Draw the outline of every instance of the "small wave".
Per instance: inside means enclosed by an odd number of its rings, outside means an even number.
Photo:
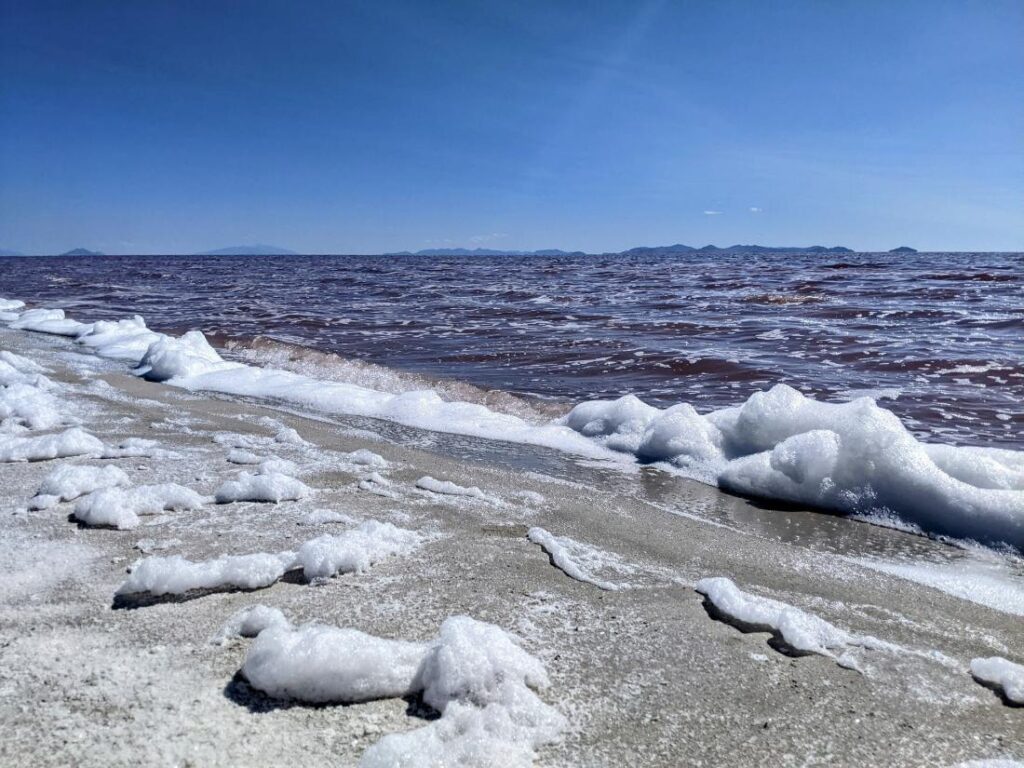
[[[436,393],[446,400],[479,404],[497,412],[512,415],[533,424],[541,424],[563,415],[569,406],[561,403],[524,398],[499,389],[487,389],[456,380],[428,377],[421,374],[403,371],[374,363],[350,358],[293,343],[258,336],[249,340],[225,339],[223,345],[233,358],[265,368],[276,368],[301,374],[314,379],[347,383],[386,393],[397,394],[428,390]]]

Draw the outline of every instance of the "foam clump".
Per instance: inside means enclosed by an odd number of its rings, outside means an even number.
[[[0,385],[7,386],[17,383],[23,383],[48,388],[54,386],[43,374],[45,369],[33,360],[6,350],[0,350]]]
[[[66,409],[52,394],[45,389],[29,383],[11,383],[0,389],[0,427],[6,432],[16,431],[20,428],[34,430],[44,430],[53,428],[65,423],[63,413]]]
[[[413,692],[413,680],[427,650],[426,644],[383,639],[355,630],[316,625],[308,625],[295,630],[279,627],[272,627],[258,634],[244,661],[242,672],[252,686],[275,698],[316,703],[352,703],[381,698],[406,696]]]
[[[487,501],[493,501],[492,497],[485,493],[478,486],[461,486],[451,481],[444,481],[436,479],[430,476],[424,476],[416,481],[416,487],[433,493],[445,495],[471,497]]]
[[[367,449],[358,449],[343,455],[345,461],[363,468],[378,470],[386,470],[389,466],[388,461],[378,454]]]
[[[9,327],[15,330],[24,330],[63,336],[77,336],[87,332],[91,329],[91,325],[66,318],[63,310],[57,309],[38,308],[21,312],[17,318],[9,322]]]
[[[74,508],[74,518],[88,526],[112,527],[121,530],[133,529],[140,524],[140,516],[157,514],[164,511],[198,510],[207,500],[194,491],[173,482],[155,485],[145,485],[132,488],[105,488],[88,494],[79,499]]]
[[[224,588],[255,589],[272,585],[290,568],[294,559],[294,553],[287,552],[276,554],[261,553],[246,555],[227,555],[200,562],[193,562],[181,556],[149,557],[134,565],[128,578],[117,591],[118,595],[148,593],[157,596],[168,594],[180,594],[199,589],[220,589]]]
[[[241,364],[225,362],[200,331],[190,331],[177,338],[163,335],[151,343],[139,361],[138,373],[149,380],[158,381],[169,381],[173,379],[197,376],[208,373],[243,368]]]
[[[60,501],[69,501],[101,489],[129,485],[129,479],[125,472],[118,467],[110,465],[101,467],[78,465],[65,465],[57,468],[43,480],[31,504],[36,508],[44,508]],[[39,498],[41,506],[34,506]]]
[[[702,578],[696,585],[695,590],[704,595],[717,611],[743,631],[762,631],[776,633],[792,649],[799,652],[817,654],[840,660],[843,652],[852,646],[880,649],[887,645],[871,636],[856,635],[839,628],[816,616],[786,603],[742,591],[727,577]]]
[[[299,549],[296,556],[296,565],[301,566],[306,579],[326,578],[337,574],[366,571],[371,565],[388,557],[409,554],[423,542],[423,536],[417,532],[397,527],[392,524],[370,520],[362,523],[356,527],[336,535],[327,534],[305,542]]]
[[[514,638],[495,626],[460,615],[445,620],[434,642],[418,643],[378,638],[355,630],[313,625],[292,629],[274,626],[258,634],[241,669],[252,686],[274,697],[316,703],[345,703],[420,694],[425,703],[439,712],[440,718],[410,732],[387,735],[364,753],[360,766],[450,765],[469,766],[531,766],[537,747],[556,741],[566,724],[563,716],[534,693],[550,684],[543,664],[524,650]]]
[[[97,321],[76,338],[76,342],[92,349],[101,357],[128,360],[137,363],[145,354],[151,345],[161,339],[163,335],[149,330],[141,316],[135,315],[134,317],[111,321]]]
[[[264,459],[258,455],[248,450],[241,448],[232,448],[227,455],[227,462],[242,465],[259,465]]]
[[[571,578],[581,582],[592,584],[602,590],[613,591],[628,588],[629,584],[602,579],[598,574],[603,570],[612,570],[619,573],[633,573],[636,569],[622,561],[620,557],[567,537],[555,536],[543,528],[534,526],[527,531],[527,538],[539,546],[549,555],[553,564]]]
[[[220,645],[226,644],[230,639],[239,637],[246,638],[255,637],[265,630],[275,627],[286,629],[291,629],[292,625],[280,609],[258,604],[244,608],[232,615],[224,625],[218,634],[211,642]]]
[[[972,676],[982,683],[993,687],[1000,691],[1008,701],[1014,704],[1024,706],[1024,665],[1017,664],[1002,657],[991,657],[987,658],[976,658],[971,661],[970,668]]]
[[[0,462],[31,462],[85,455],[101,456],[105,448],[99,439],[79,428],[72,428],[60,433],[37,436],[12,436],[0,435]]]
[[[736,493],[879,518],[894,516],[927,532],[1024,548],[1024,454],[1009,450],[930,445],[917,441],[893,413],[880,407],[869,397],[834,405],[809,399],[793,388],[782,384],[753,395],[742,405],[701,414],[685,403],[662,411],[632,397],[580,403],[561,422],[612,449],[629,452],[646,461],[669,462],[694,477]]]
[[[278,503],[284,501],[302,499],[311,494],[312,490],[299,480],[276,469],[288,469],[294,472],[294,464],[278,460],[274,462],[264,461],[257,473],[241,472],[235,480],[226,481],[215,491],[215,499],[218,504],[247,501]]]

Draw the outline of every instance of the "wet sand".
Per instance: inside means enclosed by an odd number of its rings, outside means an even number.
[[[154,439],[179,457],[113,460],[136,483],[177,482],[206,494],[244,468],[226,462],[227,447],[212,440],[218,432],[254,436],[268,451],[295,462],[315,496],[298,502],[228,504],[146,519],[133,531],[82,528],[67,519],[73,504],[32,512],[25,505],[41,481],[59,462],[98,465],[83,458],[0,466],[3,524],[0,530],[2,679],[0,765],[351,765],[381,736],[421,725],[415,709],[399,698],[348,706],[314,707],[272,700],[251,689],[238,674],[249,640],[210,644],[231,613],[256,602],[277,607],[296,623],[314,621],[412,641],[432,637],[445,617],[463,613],[513,631],[547,667],[553,684],[542,693],[571,723],[561,743],[541,749],[537,764],[594,766],[765,765],[934,766],[990,757],[1024,757],[1024,710],[1007,706],[966,671],[971,657],[997,655],[1024,660],[1022,619],[851,563],[845,556],[934,550],[944,546],[909,534],[799,510],[768,509],[647,467],[628,474],[545,450],[416,431],[366,419],[316,419],[258,404],[192,394],[125,375],[122,367],[79,352],[68,340],[0,330],[0,346],[35,360],[71,387],[83,427],[107,442],[130,437]],[[327,510],[438,534],[416,552],[316,586],[289,577],[260,591],[208,593],[114,605],[114,593],[143,546],[192,559],[294,548],[305,539],[344,529],[344,523],[307,524],[314,510]],[[830,658],[781,653],[768,633],[745,633],[712,617],[692,585],[701,577],[732,577],[741,588],[794,604],[848,630],[900,645],[905,652],[860,651],[861,672],[841,667]],[[619,579],[631,587],[609,592],[567,577],[525,533],[533,525],[618,555],[636,571]],[[363,491],[338,454],[360,448],[372,450],[390,461],[391,499]],[[423,475],[479,487],[501,503],[426,493],[414,487]],[[277,424],[295,428],[310,445],[272,444]]]

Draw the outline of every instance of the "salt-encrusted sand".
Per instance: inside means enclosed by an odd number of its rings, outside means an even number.
[[[237,400],[212,398],[141,380],[61,338],[1,330],[0,347],[46,367],[66,424],[32,430],[31,436],[59,434],[72,423],[104,444],[73,458],[0,464],[3,522],[0,526],[0,765],[354,765],[387,735],[426,726],[429,682],[402,679],[378,690],[412,693],[351,704],[314,705],[259,693],[241,674],[249,648],[258,641],[271,662],[293,627],[312,622],[411,644],[415,664],[450,616],[462,614],[518,635],[527,654],[542,664],[551,683],[533,693],[565,720],[560,738],[538,737],[537,765],[814,765],[933,766],[991,757],[1024,757],[1024,712],[973,679],[972,658],[1024,659],[1024,633],[1011,596],[997,611],[854,561],[904,552],[935,553],[944,545],[900,532],[806,512],[769,510],[649,468],[629,473],[544,449],[419,431],[367,419],[316,419]],[[139,505],[136,528],[87,527],[74,520],[78,489],[45,480],[60,466],[119,467],[99,493],[175,483],[198,494],[204,503]],[[158,595],[122,589],[137,558],[181,556],[194,563],[261,553],[261,569],[240,571],[258,591],[238,591],[239,572],[218,587]],[[324,539],[316,550],[354,565],[308,580],[298,560],[305,542],[358,530],[368,520],[400,529],[390,550],[370,530],[358,551]],[[237,612],[256,603],[281,610],[245,631],[278,634],[241,639]],[[725,576],[743,592],[715,590],[719,601],[695,591],[698,580]],[[798,657],[777,638],[794,639],[817,652]],[[274,692],[290,669],[273,667]],[[558,543],[558,565],[541,542]],[[41,487],[50,500],[31,505]]]

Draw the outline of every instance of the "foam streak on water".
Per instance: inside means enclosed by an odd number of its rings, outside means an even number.
[[[98,319],[143,314],[153,329],[176,332],[199,327],[221,342],[265,339],[253,355],[304,357],[274,341],[409,372],[424,380],[450,379],[453,387],[475,386],[491,407],[520,413],[526,406],[502,393],[519,393],[553,403],[536,409],[544,416],[578,401],[633,393],[658,406],[686,401],[703,410],[733,404],[776,383],[784,382],[820,399],[841,400],[864,394],[880,397],[920,438],[952,443],[1024,448],[1024,344],[1024,254],[992,254],[691,256],[653,258],[595,257],[133,257],[0,259],[0,292]]]

